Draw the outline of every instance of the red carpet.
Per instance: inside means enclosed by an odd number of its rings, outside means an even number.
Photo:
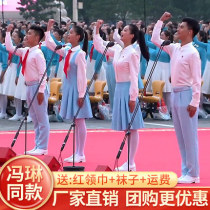
[[[137,171],[174,171],[179,177],[181,172],[181,160],[175,134],[174,129],[144,129],[139,131],[140,139],[140,143],[136,158]],[[97,165],[107,165],[113,169],[116,156],[125,133],[121,132],[115,132],[111,130],[88,130],[87,140],[85,152],[86,158],[86,163],[79,163],[78,165],[85,166],[85,171],[95,171]],[[210,157],[210,138],[209,140],[210,128],[206,129],[199,129],[199,150],[200,172],[201,183],[199,184],[189,185],[192,186],[210,186],[210,163],[209,165]],[[50,131],[49,154],[58,158],[60,149],[67,131]],[[0,132],[0,147],[10,147],[12,141],[16,132]],[[21,132],[13,149],[18,154],[24,154],[24,133]],[[72,133],[62,154],[63,159],[70,156],[72,153]],[[27,150],[34,148],[34,131],[28,131],[28,143]],[[125,162],[127,158],[127,146],[125,146],[118,164],[120,165]],[[65,166],[71,164],[64,163]]]

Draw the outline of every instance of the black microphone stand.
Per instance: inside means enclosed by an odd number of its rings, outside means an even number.
[[[124,147],[126,139],[128,138],[128,171],[130,171],[129,165],[130,143],[130,130],[136,115],[140,106],[142,98],[143,98],[144,92],[145,92],[150,81],[153,73],[157,64],[159,58],[164,47],[165,46],[170,44],[170,42],[171,41],[167,40],[163,42],[160,47],[155,60],[149,74],[148,78],[139,98],[138,102],[135,108],[131,119],[129,123],[122,142],[119,150],[116,157],[114,168],[115,169],[116,165],[118,169],[118,161],[121,155],[121,153]]]
[[[72,129],[73,129],[73,166],[67,166],[63,167],[64,172],[65,171],[84,171],[84,167],[82,166],[75,166],[75,141],[76,143],[75,134],[75,130],[76,126],[75,121],[82,107],[78,107],[78,109],[75,115],[68,131],[65,138],[60,150],[60,154],[58,160],[61,160],[61,165],[63,166],[63,162],[61,156],[62,151],[63,151],[65,146],[67,142]],[[96,67],[97,70],[99,68],[104,58],[109,47],[113,46],[114,44],[113,42],[109,42],[106,46],[106,47]],[[86,91],[83,98],[82,99],[82,105],[84,105],[84,103],[85,99],[88,94],[90,88],[95,78],[96,74],[97,73],[94,73],[91,79],[89,84],[86,89]]]
[[[41,79],[34,94],[30,103],[28,107],[28,109],[26,109],[26,111],[18,129],[13,140],[11,146],[11,150],[15,144],[17,139],[19,135],[19,133],[22,127],[24,122],[25,122],[25,153],[23,154],[26,154],[27,142],[27,119],[28,113],[36,96],[37,96],[37,94],[47,72],[56,53],[57,50],[62,48],[62,45],[58,45],[54,50],[50,60]]]

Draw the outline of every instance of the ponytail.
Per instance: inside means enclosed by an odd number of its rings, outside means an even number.
[[[143,31],[140,30],[139,32],[138,41],[139,46],[142,54],[143,56],[147,61],[148,62],[150,57],[147,45],[146,45]]]
[[[130,33],[133,34],[134,34],[134,36],[131,42],[132,42],[132,44],[137,41],[139,45],[141,52],[144,58],[148,61],[149,61],[149,59],[150,55],[149,57],[148,47],[146,45],[145,41],[144,34],[143,32],[139,30],[137,26],[133,24],[129,24]]]
[[[86,31],[84,31],[84,37],[83,46],[82,50],[87,54],[88,46],[88,35]]]

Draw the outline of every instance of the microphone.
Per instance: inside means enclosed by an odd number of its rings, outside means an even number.
[[[60,49],[64,46],[61,45],[58,45],[55,47],[55,51]]]
[[[23,46],[23,44],[21,43],[17,45],[16,48],[16,49],[24,47]]]
[[[111,41],[107,44],[108,45],[105,47],[109,48],[107,47],[111,47],[115,45],[115,43]]]
[[[169,40],[165,40],[161,45],[161,46],[165,46],[170,45],[171,41]]]

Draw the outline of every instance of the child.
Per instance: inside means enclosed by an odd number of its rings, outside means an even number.
[[[26,36],[27,47],[24,48],[20,48],[16,51],[16,55],[22,57],[22,72],[24,76],[26,84],[26,94],[28,106],[30,104],[33,97],[46,68],[46,62],[44,56],[42,52],[39,48],[39,41],[43,38],[44,34],[43,30],[39,26],[31,26]],[[34,124],[35,134],[35,148],[31,150],[26,152],[26,154],[33,155],[44,155],[48,153],[47,147],[48,149],[49,129],[49,123],[47,110],[48,100],[48,93],[46,87],[46,77],[45,77],[40,87],[36,97],[32,104],[32,105],[29,111],[30,116]],[[14,51],[15,48],[12,43],[10,32],[13,26],[9,25],[7,29],[6,38],[5,42],[7,47],[8,51]]]
[[[65,57],[64,68],[64,72],[66,76],[64,80],[63,88],[63,92],[61,104],[60,116],[65,120],[72,120],[80,106],[81,109],[75,121],[76,127],[76,153],[71,156],[68,158],[64,159],[64,161],[69,162],[73,162],[73,155],[75,162],[86,162],[84,152],[87,130],[86,132],[85,118],[92,118],[92,113],[89,98],[87,95],[83,104],[83,98],[86,91],[87,82],[86,75],[86,60],[85,58],[87,50],[87,33],[83,31],[81,27],[77,26],[73,26],[70,31],[68,38],[73,48],[66,47],[59,50],[57,52],[60,56]],[[48,28],[45,37],[46,45],[49,49],[54,50],[56,45],[50,34],[50,30],[55,20],[50,19],[48,23]],[[84,38],[83,51],[80,47],[80,43]]]

